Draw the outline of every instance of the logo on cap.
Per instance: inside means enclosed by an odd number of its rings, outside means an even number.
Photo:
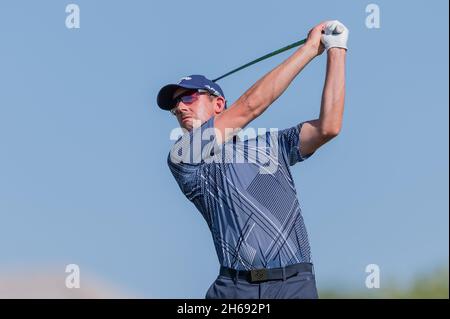
[[[220,92],[219,92],[214,88],[209,85],[205,85],[205,87],[209,89],[209,90],[213,92],[214,95],[221,96]]]
[[[190,77],[184,77],[182,78],[176,83],[179,84],[183,81],[186,80],[186,81],[191,80],[193,79]]]

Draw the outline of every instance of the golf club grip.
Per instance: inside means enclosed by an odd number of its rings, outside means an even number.
[[[307,39],[302,39],[304,40],[298,41],[296,42],[284,47],[272,52],[265,55],[240,67],[233,70],[213,80],[213,82],[215,82],[223,78],[243,69],[256,63],[266,59],[283,52],[295,47],[299,46],[305,43]]]

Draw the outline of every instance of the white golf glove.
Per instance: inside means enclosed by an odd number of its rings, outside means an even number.
[[[322,35],[321,40],[327,51],[331,48],[335,47],[347,49],[347,43],[349,31],[342,23],[337,20],[333,20],[328,22],[327,22],[326,26],[324,30],[324,34]]]

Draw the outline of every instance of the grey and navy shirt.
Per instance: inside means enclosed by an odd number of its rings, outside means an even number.
[[[313,155],[302,156],[299,147],[299,134],[303,123],[293,127],[278,131],[255,132],[242,139],[236,137],[219,146],[215,141],[214,116],[200,126],[186,133],[178,139],[168,156],[168,165],[182,192],[197,208],[206,220],[212,235],[219,261],[222,266],[243,270],[280,267],[301,262],[311,262],[310,247],[293,179],[289,167]]]

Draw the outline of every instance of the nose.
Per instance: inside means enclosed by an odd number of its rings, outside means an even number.
[[[175,110],[177,114],[184,113],[188,111],[189,111],[189,110],[188,106],[181,101],[180,101],[175,108]]]

